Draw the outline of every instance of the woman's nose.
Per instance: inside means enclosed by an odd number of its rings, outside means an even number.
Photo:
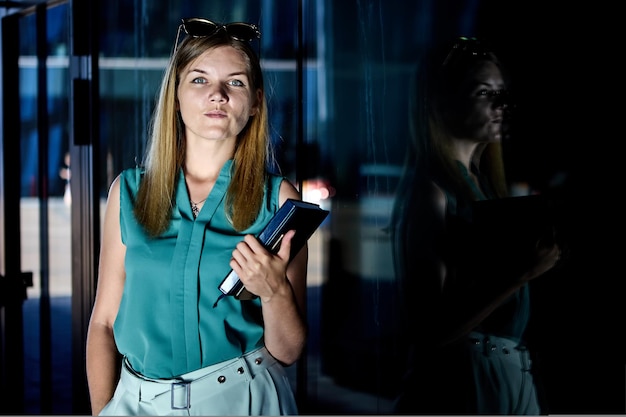
[[[226,100],[226,95],[220,88],[216,88],[209,94],[209,98],[211,102],[221,102]]]
[[[494,91],[491,97],[494,106],[497,107],[506,108],[509,104],[509,96],[508,91],[504,90],[496,90],[498,91]]]

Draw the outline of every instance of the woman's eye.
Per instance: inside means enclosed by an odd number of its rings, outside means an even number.
[[[507,90],[502,89],[498,90],[482,89],[476,92],[476,96],[482,98],[494,99],[497,97],[502,96],[506,96],[507,94]]]
[[[206,83],[206,81],[205,79],[201,77],[193,78],[191,82],[195,84],[202,84]]]
[[[237,79],[229,80],[227,84],[231,86],[240,86],[238,87],[244,86],[244,83],[241,81]]]

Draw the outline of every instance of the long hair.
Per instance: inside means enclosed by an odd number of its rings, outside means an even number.
[[[149,141],[143,165],[144,172],[135,204],[135,215],[138,221],[150,235],[157,236],[165,231],[169,225],[171,214],[175,199],[176,182],[185,160],[186,141],[183,121],[177,109],[177,90],[181,72],[187,65],[209,49],[227,45],[233,47],[243,55],[247,64],[248,76],[251,81],[251,89],[255,98],[257,90],[261,92],[257,112],[250,120],[238,137],[233,160],[232,179],[226,194],[226,212],[234,228],[239,231],[246,229],[254,222],[262,205],[267,172],[266,168],[272,165],[274,156],[269,135],[267,108],[262,70],[258,56],[247,42],[240,41],[228,36],[225,31],[219,31],[212,36],[202,37],[186,36],[170,59],[162,80],[149,130]]]

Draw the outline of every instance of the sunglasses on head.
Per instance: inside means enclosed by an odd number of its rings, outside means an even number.
[[[490,49],[485,44],[475,37],[459,37],[454,44],[441,65],[445,67],[451,64],[462,56],[466,54],[476,56],[486,56],[490,53]]]
[[[193,37],[210,37],[222,30],[232,38],[236,40],[248,42],[261,37],[261,33],[256,25],[242,22],[235,22],[223,24],[221,23],[216,23],[204,18],[187,18],[182,20],[182,23],[179,25],[176,38],[174,53],[178,47],[178,43],[181,30],[184,30],[187,35]]]

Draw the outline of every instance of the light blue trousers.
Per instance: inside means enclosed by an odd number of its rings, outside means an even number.
[[[133,370],[125,360],[122,366],[121,376],[113,397],[99,415],[219,415],[224,416],[247,415],[298,415],[296,403],[288,377],[283,366],[273,358],[265,348],[260,348],[238,358],[210,366],[181,376],[175,379],[151,379],[143,377]]]
[[[476,332],[472,332],[469,336],[472,361],[472,367],[477,399],[476,410],[478,414],[503,415],[538,415],[542,414],[539,406],[536,389],[531,372],[531,362],[528,350],[519,346],[514,340]]]

